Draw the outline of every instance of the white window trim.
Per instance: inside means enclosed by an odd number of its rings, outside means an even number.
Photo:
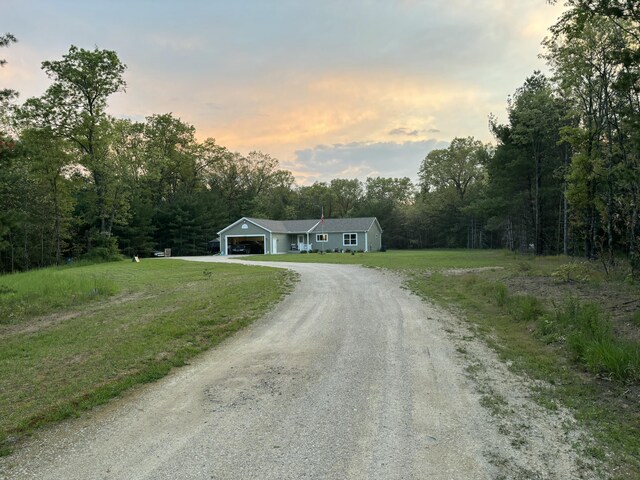
[[[358,246],[358,234],[356,233],[343,233],[343,246],[348,247]],[[347,236],[349,236],[350,239],[352,235],[355,235],[355,243],[346,243]]]
[[[323,243],[328,242],[328,234],[326,233],[322,234],[316,234],[316,242],[319,243]],[[324,236],[324,240],[320,238]]]

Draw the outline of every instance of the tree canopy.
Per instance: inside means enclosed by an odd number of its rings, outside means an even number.
[[[409,178],[341,178],[300,186],[278,160],[265,152],[235,153],[211,138],[199,141],[194,126],[170,113],[151,114],[143,121],[113,118],[108,112],[111,96],[126,92],[126,67],[112,50],[71,48],[60,60],[43,61],[42,69],[52,82],[43,94],[11,107],[17,93],[6,88],[0,92],[0,269],[4,272],[62,263],[66,257],[146,254],[169,246],[177,254],[203,254],[218,231],[242,216],[288,219],[376,216],[383,227],[385,248],[459,247],[504,248],[537,254],[565,253],[613,263],[620,252],[629,255],[635,277],[640,275],[638,204],[640,197],[640,11],[636,3],[622,0],[569,0],[567,9],[543,43],[551,75],[533,72],[507,100],[507,115],[504,121],[491,113],[488,126],[496,144],[487,145],[471,137],[453,137],[448,147],[427,152],[416,173],[417,185]],[[16,42],[12,34],[0,35],[0,48]]]

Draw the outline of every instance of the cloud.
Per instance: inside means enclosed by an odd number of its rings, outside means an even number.
[[[415,137],[427,134],[434,133],[440,133],[441,130],[434,128],[422,129],[424,130],[411,129],[404,127],[395,128],[388,132],[389,135],[394,136],[406,136]]]
[[[372,174],[413,177],[429,148],[438,148],[456,136],[492,140],[487,127],[487,114],[504,112],[506,99],[536,69],[545,67],[537,57],[540,41],[561,10],[538,0],[404,0],[373,2],[367,0],[307,2],[292,0],[244,0],[240,2],[175,2],[160,0],[93,2],[74,0],[10,0],[11,8],[4,9],[2,18],[21,42],[0,52],[10,63],[0,71],[0,85],[20,90],[23,98],[41,94],[50,82],[40,70],[41,60],[61,58],[71,44],[90,49],[95,46],[116,51],[127,67],[127,93],[113,96],[109,102],[111,115],[141,118],[158,113],[170,112],[196,127],[198,138],[215,137],[218,143],[243,153],[258,149],[277,158],[304,183],[333,176],[366,176]]]
[[[438,148],[446,148],[449,143],[431,139],[426,140],[399,142],[352,142],[344,144],[318,145],[312,148],[301,149],[295,152],[295,160],[290,166],[297,178],[303,181],[299,183],[309,184],[315,181],[328,181],[333,178],[361,178],[380,176],[387,177],[408,177],[416,181],[420,164],[426,155],[432,150]]]
[[[395,128],[390,131],[389,130],[389,135],[396,136],[394,135],[411,136],[417,136],[420,132],[417,130],[413,129],[413,130],[403,127],[398,127],[400,128]]]

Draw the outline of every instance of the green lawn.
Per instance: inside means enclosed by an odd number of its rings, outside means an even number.
[[[457,268],[517,268],[525,262],[530,268],[545,271],[549,271],[568,261],[565,257],[537,257],[519,255],[509,251],[501,250],[433,249],[435,250],[399,250],[383,252],[361,253],[314,253],[302,254],[264,255],[245,257],[250,260],[272,262],[325,263],[358,264],[370,267],[386,268],[409,271],[414,270],[437,270]]]
[[[165,259],[151,259],[136,263],[127,261],[88,266],[55,268],[0,277],[0,450],[8,453],[11,442],[37,426],[63,418],[106,401],[131,386],[163,377],[172,367],[181,365],[198,353],[212,346],[265,313],[291,288],[294,278],[292,274],[284,270],[225,264],[205,264]]]

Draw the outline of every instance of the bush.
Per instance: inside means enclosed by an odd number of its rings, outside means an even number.
[[[550,275],[560,283],[566,283],[575,282],[584,283],[590,280],[589,270],[584,263],[573,262],[559,266],[561,267]]]
[[[91,263],[96,263],[116,261],[122,260],[123,258],[118,249],[117,239],[114,237],[107,237],[100,235],[96,235],[93,240],[93,246],[87,252],[80,256],[80,260],[85,260]]]

